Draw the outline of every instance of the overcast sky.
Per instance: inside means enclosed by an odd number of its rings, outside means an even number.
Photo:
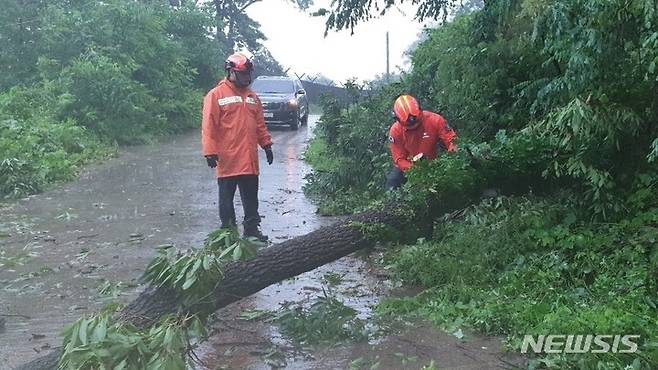
[[[384,17],[365,22],[355,27],[355,34],[351,36],[349,30],[337,32],[332,30],[325,39],[324,34],[325,26],[323,17],[312,17],[308,14],[300,11],[280,0],[267,0],[255,4],[247,9],[247,13],[262,25],[261,31],[269,38],[264,43],[279,62],[300,75],[304,73],[312,75],[320,73],[338,82],[342,82],[351,77],[357,77],[360,81],[373,79],[376,75],[384,73],[386,68],[385,33],[389,30],[391,72],[396,72],[397,66],[404,67],[405,61],[404,53],[416,39],[424,26],[413,19],[414,9],[409,7],[402,8],[406,15],[394,8]],[[315,10],[322,6],[328,7],[330,0],[316,0],[311,10]]]

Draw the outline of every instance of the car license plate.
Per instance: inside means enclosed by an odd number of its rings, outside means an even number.
[[[264,115],[265,118],[272,118],[274,114],[270,112],[265,112]]]

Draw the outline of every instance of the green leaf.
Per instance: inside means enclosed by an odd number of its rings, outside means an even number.
[[[171,328],[167,328],[165,334],[163,341],[163,345],[168,348],[171,347],[173,335],[173,332]]]
[[[251,309],[247,309],[249,310],[244,310],[240,313],[239,318],[246,321],[263,319],[261,318],[272,316],[272,312],[267,310]]]
[[[228,255],[233,252],[234,249],[237,248],[238,244],[236,243],[235,243],[228,247],[224,250],[222,252],[219,256],[218,259],[221,260],[225,258]]]
[[[187,274],[190,276],[195,274],[201,266],[203,262],[203,259],[201,258],[197,258],[196,261],[191,269]]]
[[[102,348],[98,348],[94,350],[94,354],[98,357],[105,358],[109,358],[112,356],[111,352],[107,349]]]
[[[355,359],[350,362],[350,369],[356,370],[361,369],[364,364],[365,364],[365,359],[362,357],[360,357]]]
[[[80,321],[79,332],[79,338],[82,344],[85,345],[87,344],[87,329],[89,324],[89,320],[90,319],[84,318]]]
[[[187,290],[189,288],[197,281],[197,277],[196,276],[192,276],[185,281],[182,287],[183,290]]]
[[[94,342],[101,342],[105,339],[107,331],[107,322],[105,318],[101,318],[103,319],[100,319],[93,332],[93,338]]]
[[[113,370],[125,370],[127,367],[127,359],[123,359],[120,363],[113,368]]]
[[[233,255],[232,256],[234,261],[239,261],[242,256],[242,249],[240,246],[236,246],[233,251]]]

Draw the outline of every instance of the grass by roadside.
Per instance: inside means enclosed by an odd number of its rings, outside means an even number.
[[[658,362],[658,295],[658,249],[655,242],[658,238],[658,208],[651,208],[619,223],[599,224],[578,220],[560,197],[545,198],[520,197],[492,199],[470,208],[463,219],[438,226],[432,239],[400,247],[388,254],[386,261],[405,284],[421,285],[424,291],[412,298],[389,298],[378,306],[377,313],[398,317],[407,315],[425,317],[449,332],[468,327],[487,334],[507,336],[507,343],[511,351],[519,352],[524,335],[567,335],[571,334],[640,335],[638,353],[572,353],[540,354],[531,359],[529,368],[630,369],[653,369]]]
[[[306,160],[313,168],[313,173],[307,177],[307,182],[304,188],[305,193],[318,204],[318,213],[322,215],[339,215],[350,214],[366,208],[379,194],[371,194],[367,189],[358,195],[351,192],[340,192],[337,187],[341,184],[334,180],[340,176],[341,169],[349,165],[344,158],[334,156],[328,151],[327,142],[322,136],[317,136],[311,141],[304,154]]]
[[[44,119],[36,118],[29,122],[12,120],[0,120],[0,155],[3,159],[0,163],[0,195],[6,199],[19,197],[43,191],[52,185],[73,179],[84,164],[97,159],[106,158],[116,154],[116,147],[104,143],[85,129],[68,121],[60,122],[53,124]]]

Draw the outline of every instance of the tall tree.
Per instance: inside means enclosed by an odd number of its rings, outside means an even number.
[[[243,49],[247,49],[253,53],[255,61],[260,67],[259,69],[267,73],[275,73],[279,74],[284,71],[279,64],[274,59],[266,48],[262,44],[267,38],[260,30],[260,24],[247,14],[247,9],[255,4],[262,2],[264,0],[213,0],[212,4],[214,8],[216,20],[216,37],[221,46],[221,48],[229,53]],[[281,2],[291,4],[301,10],[306,10],[312,4],[312,0],[280,0]]]

